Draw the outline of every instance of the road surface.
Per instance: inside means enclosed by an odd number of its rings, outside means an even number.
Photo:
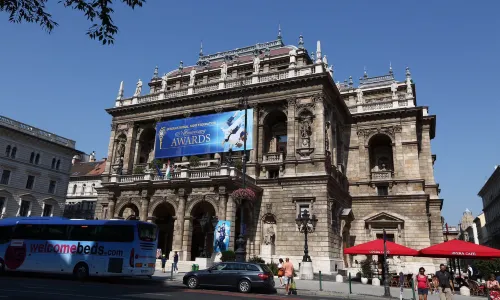
[[[51,300],[64,300],[68,299],[75,300],[102,300],[165,299],[199,300],[201,296],[205,300],[253,299],[313,299],[317,300],[324,299],[333,299],[326,297],[287,296],[276,294],[259,294],[255,293],[243,294],[231,291],[203,290],[204,289],[190,290],[176,284],[163,283],[162,281],[127,279],[95,279],[84,282],[75,281],[71,279],[56,277],[48,277],[44,275],[26,274],[10,274],[0,278],[0,300],[32,300],[36,299]]]

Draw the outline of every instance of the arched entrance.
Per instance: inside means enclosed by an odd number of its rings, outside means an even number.
[[[169,257],[169,254],[172,250],[174,229],[175,213],[174,207],[170,203],[164,202],[159,205],[154,209],[153,214],[155,224],[158,226],[159,231],[158,242],[158,246],[162,251],[162,253]]]
[[[214,230],[211,221],[213,216],[215,216],[215,210],[212,204],[206,201],[201,201],[194,206],[191,212],[192,222],[193,230],[192,228],[191,259],[194,261],[196,257],[201,257],[206,242],[206,250],[210,255],[213,251],[213,239],[214,237],[213,232]],[[201,226],[204,225],[204,228]]]
[[[121,208],[118,214],[118,217],[129,220],[138,219],[139,217],[139,210],[137,206],[136,205],[132,203],[129,203],[127,204]]]

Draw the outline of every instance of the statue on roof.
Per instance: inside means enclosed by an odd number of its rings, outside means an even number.
[[[139,79],[136,85],[136,89],[134,95],[132,96],[136,97],[140,96],[142,91],[142,87],[143,83],[142,83],[141,79]]]
[[[166,91],[167,85],[167,74],[164,74],[162,77],[162,86],[161,91]]]
[[[357,94],[357,103],[363,103],[363,94],[362,90],[358,88],[356,92]]]
[[[398,87],[398,85],[396,81],[394,81],[391,85],[392,99],[398,99],[396,94]]]
[[[221,81],[225,81],[227,77],[227,73],[228,69],[227,65],[225,61],[223,61],[221,65],[221,74],[220,79]]]
[[[195,68],[193,67],[190,72],[190,79],[189,86],[193,86],[194,85],[196,72]]]
[[[253,60],[254,74],[258,74],[260,69],[260,58],[258,54],[256,55],[255,55]]]

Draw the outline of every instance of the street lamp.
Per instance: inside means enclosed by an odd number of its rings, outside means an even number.
[[[301,233],[304,233],[305,240],[304,247],[304,254],[302,262],[312,262],[310,257],[308,253],[309,253],[308,248],[308,233],[313,233],[317,224],[318,220],[314,214],[311,217],[307,210],[304,210],[301,216],[300,212],[295,220],[298,228]]]
[[[218,217],[216,216],[209,217],[208,214],[204,214],[202,218],[199,219],[200,224],[202,232],[204,235],[204,241],[202,249],[200,256],[204,258],[210,258],[212,254],[208,252],[208,233],[210,230],[209,226],[212,225],[214,229],[215,228],[218,222]]]

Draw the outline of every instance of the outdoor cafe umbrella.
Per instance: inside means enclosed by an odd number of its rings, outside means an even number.
[[[344,254],[349,254],[353,255],[357,254],[362,255],[384,255],[384,239],[377,239],[372,241],[348,248],[344,248]],[[387,255],[400,256],[416,256],[420,253],[418,251],[386,240]]]
[[[500,250],[480,245],[473,243],[460,240],[451,240],[428,247],[420,250],[420,256],[440,258],[460,258],[481,259],[500,258]]]

